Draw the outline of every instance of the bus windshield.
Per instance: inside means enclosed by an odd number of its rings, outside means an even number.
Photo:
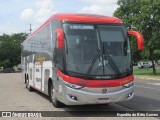
[[[108,79],[120,77],[120,76],[125,77],[131,73],[132,75],[131,58],[131,54],[129,41],[125,30],[124,26],[120,25],[108,25],[86,24],[77,24],[65,23],[64,26],[66,49],[65,47],[66,57],[66,69],[67,73],[73,76],[91,77],[93,79]]]

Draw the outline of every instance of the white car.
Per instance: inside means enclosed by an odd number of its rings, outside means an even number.
[[[139,62],[138,64],[138,68],[152,68],[152,62]]]

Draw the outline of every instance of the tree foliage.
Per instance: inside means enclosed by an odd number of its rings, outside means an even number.
[[[27,35],[28,34],[22,33],[17,33],[19,34],[14,34],[10,35],[4,34],[0,36],[0,67],[10,67],[20,64],[21,54],[21,42],[26,39]]]
[[[133,25],[137,31],[141,32],[145,40],[145,47],[144,51],[140,53],[140,52],[137,51],[135,46],[132,46],[133,52],[133,56],[134,54],[136,55],[132,57],[135,58],[136,58],[141,55],[141,59],[148,59],[152,61],[152,63],[154,63],[153,61],[157,59],[158,59],[159,55],[155,55],[155,50],[159,50],[160,48],[160,29],[159,31],[160,23],[160,0],[118,0],[118,2],[119,8],[115,11],[114,16],[115,16],[122,19],[126,26],[128,30],[132,29]],[[155,66],[153,68],[153,73],[156,73]],[[132,44],[135,45],[133,41],[132,40]]]

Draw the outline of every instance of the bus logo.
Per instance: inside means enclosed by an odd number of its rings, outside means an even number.
[[[102,93],[107,93],[107,89],[102,89]]]

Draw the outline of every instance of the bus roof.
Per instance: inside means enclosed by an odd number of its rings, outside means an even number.
[[[77,14],[69,13],[71,14],[64,13],[60,13],[62,14],[56,14],[50,17],[52,18],[49,19],[56,19],[66,22],[68,21],[73,22],[88,22],[88,23],[90,22],[95,23],[93,22],[98,23],[96,22],[101,23],[121,23],[123,22],[119,19],[115,17],[111,17],[102,15],[92,14]]]
[[[27,40],[33,37],[34,35],[35,34],[45,27],[47,24],[48,26],[49,21],[53,20],[54,19],[61,20],[59,21],[66,22],[75,22],[84,23],[82,22],[87,23],[109,23],[107,24],[111,23],[112,25],[112,23],[119,24],[117,23],[122,23],[122,22],[119,18],[106,16],[102,15],[92,14],[82,14],[78,13],[80,14],[76,13],[78,14],[74,13],[58,13],[53,15],[45,22],[36,30],[24,41],[23,42],[23,43]]]

